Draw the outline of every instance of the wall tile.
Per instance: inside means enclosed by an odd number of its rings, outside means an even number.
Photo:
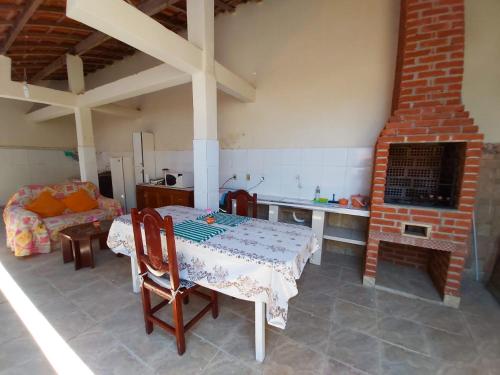
[[[301,164],[304,165],[322,165],[324,156],[323,155],[323,150],[325,149],[317,148],[311,148],[309,149],[302,149],[301,152]]]
[[[301,164],[302,152],[300,149],[282,149],[281,151],[280,149],[281,157],[281,164],[284,165],[299,165]]]
[[[372,165],[373,159],[373,148],[349,148],[347,155],[347,165],[354,167],[368,167]]]
[[[347,156],[348,148],[324,148],[323,151],[323,165],[334,166],[345,166],[347,163]]]

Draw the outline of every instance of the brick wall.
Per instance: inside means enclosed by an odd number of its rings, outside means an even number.
[[[483,136],[461,102],[464,48],[464,0],[403,0],[401,10],[401,24],[392,115],[382,131],[376,145],[372,186],[371,215],[365,265],[365,282],[372,284],[375,280],[380,241],[396,243],[443,251],[451,253],[449,265],[458,267],[454,272],[461,274],[468,250],[468,243],[481,160]],[[389,148],[391,143],[419,143],[424,142],[465,142],[465,152],[457,210],[415,208],[384,204],[384,196]],[[430,238],[418,238],[401,235],[403,222],[421,223],[431,227]],[[434,276],[434,280],[447,279],[440,284],[445,295],[459,296],[459,288],[455,281],[447,278],[455,276],[441,269],[442,276]]]
[[[429,262],[430,253],[428,249],[412,246],[386,242],[380,242],[378,259],[400,265],[407,266],[423,270],[427,270],[428,260]]]
[[[480,175],[477,200],[475,208],[476,212],[476,223],[478,243],[478,251],[480,267],[480,272],[484,272],[486,279],[489,277],[496,258],[500,239],[500,144],[485,144],[481,164]],[[467,266],[472,268],[474,260],[471,253]]]

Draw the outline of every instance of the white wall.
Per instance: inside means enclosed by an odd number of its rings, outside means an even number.
[[[320,186],[322,197],[331,199],[333,194],[338,198],[348,198],[354,194],[368,195],[370,191],[370,182],[372,170],[373,148],[352,148],[252,149],[226,149],[220,151],[220,171],[219,178],[220,186],[235,189],[245,189],[263,195],[270,195],[294,198],[313,199],[316,186]],[[167,168],[178,171],[193,171],[193,153],[189,150],[183,151],[156,151],[157,176],[162,176],[162,169]],[[237,180],[228,180],[235,174]],[[259,184],[262,176],[265,180]],[[250,180],[246,179],[248,173]]]
[[[25,149],[21,148],[0,148],[0,190],[0,206],[5,205],[11,195],[17,191],[21,186],[29,184],[53,184],[60,183],[72,178],[80,178],[78,162],[66,156],[63,150]]]
[[[62,182],[68,178],[79,177],[78,163],[64,156],[63,149],[76,149],[76,136],[74,120],[71,116],[44,123],[35,123],[27,121],[25,114],[32,108],[32,103],[5,99],[0,99],[0,206],[4,205],[11,195],[23,185],[30,184],[45,184]]]
[[[266,0],[260,3],[249,3],[238,6],[234,14],[221,14],[216,19],[216,59],[257,86],[257,99],[255,103],[241,103],[220,92],[218,110],[219,136],[221,147],[229,149],[329,147],[372,147],[376,137],[389,115],[397,41],[399,0],[285,0]],[[155,132],[156,147],[160,150],[184,150],[192,148],[192,100],[190,84],[144,96],[139,99],[143,114],[142,123],[107,117],[95,118],[95,127],[98,151],[129,151],[131,147],[131,132],[141,129]],[[92,87],[127,74],[127,61],[122,61],[101,72],[89,76],[87,86]],[[128,66],[130,73],[136,72],[141,63],[148,67],[158,62],[154,59],[133,57]]]
[[[67,116],[63,118],[43,123],[28,122],[25,115],[31,108],[33,103],[0,98],[0,146],[9,147],[23,147],[27,146],[34,147],[59,147],[76,148],[76,134],[73,116]]]
[[[466,0],[466,29],[463,95],[466,108],[470,112],[476,123],[484,134],[486,142],[500,143],[500,0]]]

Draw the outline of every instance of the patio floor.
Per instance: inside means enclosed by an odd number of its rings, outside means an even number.
[[[193,328],[187,339],[187,352],[181,357],[176,354],[174,337],[157,329],[149,337],[144,331],[140,296],[132,294],[128,258],[118,258],[108,250],[97,253],[96,268],[74,271],[72,263],[63,265],[60,252],[17,260],[5,247],[5,236],[3,225],[0,229],[0,260],[39,309],[76,352],[96,374],[312,374],[342,374],[359,373],[382,374],[500,374],[500,308],[481,284],[466,280],[460,310],[363,287],[360,281],[360,260],[355,257],[326,253],[321,267],[308,264],[299,283],[299,295],[292,300],[286,330],[267,328],[267,357],[262,365],[254,361],[253,303],[221,297],[221,314],[215,321],[208,314]],[[53,370],[9,304],[0,292],[0,374],[52,374]],[[194,296],[187,308],[186,316],[199,306]]]

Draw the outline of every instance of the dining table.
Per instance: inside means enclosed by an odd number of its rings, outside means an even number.
[[[286,325],[289,299],[298,294],[297,282],[307,262],[313,253],[319,249],[319,242],[311,228],[306,226],[218,213],[208,213],[203,210],[181,206],[167,206],[156,209],[162,217],[169,215],[173,219],[179,274],[181,278],[236,298],[255,302],[255,355],[257,361],[262,362],[265,357],[265,333],[266,319],[268,324],[283,329]],[[137,294],[140,290],[140,279],[136,257],[131,215],[122,215],[113,220],[106,243],[113,252],[129,256],[131,261],[132,287]],[[215,223],[207,224],[205,219],[207,215],[215,217]],[[181,230],[187,225],[197,230],[188,232]],[[212,230],[205,231],[205,225]],[[164,253],[166,257],[166,247]]]

